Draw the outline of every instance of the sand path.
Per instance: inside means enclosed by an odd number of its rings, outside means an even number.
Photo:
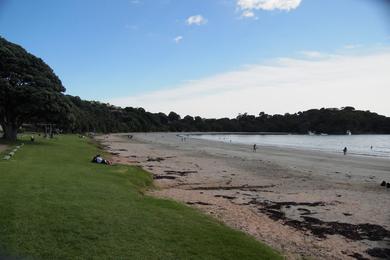
[[[184,141],[175,133],[157,133],[153,134],[135,134],[131,140],[125,135],[112,135],[97,137],[114,156],[115,162],[141,166],[152,173],[160,189],[150,192],[156,196],[173,199],[193,206],[221,220],[231,227],[242,230],[280,250],[290,259],[297,259],[304,255],[319,259],[355,259],[360,257],[371,258],[375,255],[385,255],[390,245],[390,212],[389,208],[390,190],[378,185],[383,180],[390,181],[390,160],[385,159],[338,155],[268,147],[262,147],[257,153],[253,153],[249,147],[201,140],[188,139]]]
[[[0,144],[0,152],[1,152],[7,149],[8,146],[6,145]]]

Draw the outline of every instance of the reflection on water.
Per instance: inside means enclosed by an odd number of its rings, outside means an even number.
[[[297,135],[265,135],[247,134],[243,135],[235,134],[206,134],[204,135],[193,135],[190,137],[194,138],[240,144],[246,144],[250,145],[257,144],[261,149],[261,146],[268,146],[285,147],[309,150],[317,150],[321,151],[342,153],[344,147],[348,147],[348,153],[369,156],[390,157],[390,135],[329,135],[325,136]]]

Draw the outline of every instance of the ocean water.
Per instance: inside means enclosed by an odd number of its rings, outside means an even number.
[[[260,150],[262,146],[284,147],[307,150],[314,150],[335,153],[342,153],[343,148],[347,147],[349,154],[353,154],[367,156],[385,157],[390,158],[390,135],[328,135],[324,136],[314,135],[267,135],[245,134],[205,134],[203,135],[192,135],[189,137],[200,139],[216,141],[235,144],[257,145]]]

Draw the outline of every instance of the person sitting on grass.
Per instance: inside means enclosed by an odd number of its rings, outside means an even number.
[[[93,164],[94,163],[102,164],[111,165],[111,162],[108,160],[102,158],[100,154],[99,154],[95,156],[94,156],[92,160]]]

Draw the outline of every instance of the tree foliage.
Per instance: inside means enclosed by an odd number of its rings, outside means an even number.
[[[116,107],[111,105],[93,101],[86,101],[82,100],[78,97],[74,97],[68,96],[75,105],[75,109],[77,116],[76,124],[69,128],[69,124],[62,125],[67,131],[80,132],[147,132],[164,131],[187,132],[284,132],[301,134],[305,134],[309,132],[333,134],[344,134],[349,130],[356,134],[390,134],[390,118],[367,111],[356,110],[351,107],[346,107],[339,109],[331,108],[313,109],[306,111],[292,114],[278,115],[269,115],[263,112],[258,115],[240,114],[235,118],[206,119],[198,116],[194,117],[188,115],[181,119],[180,115],[174,112],[170,112],[169,115],[162,113],[150,113],[141,108],[134,108],[128,107],[124,108]]]
[[[65,120],[59,115],[66,115],[71,104],[67,103],[62,94],[65,90],[60,80],[53,71],[42,59],[38,58],[24,50],[21,46],[11,43],[0,37],[0,123],[4,131],[4,137],[8,139],[16,139],[16,134],[17,130],[22,124],[27,122],[48,121],[54,121]]]

